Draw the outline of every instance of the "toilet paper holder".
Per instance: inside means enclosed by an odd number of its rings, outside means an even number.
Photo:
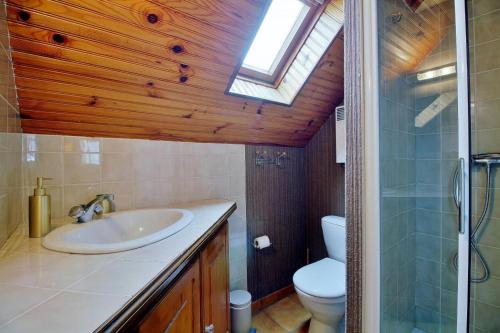
[[[270,241],[269,237],[266,235],[262,235],[264,236],[256,237],[253,242],[253,246],[256,250],[257,249],[261,250],[271,246],[272,244]]]

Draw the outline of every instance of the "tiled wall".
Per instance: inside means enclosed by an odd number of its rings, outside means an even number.
[[[100,193],[115,193],[117,209],[122,210],[151,207],[159,207],[179,202],[213,198],[227,198],[237,202],[238,208],[229,221],[231,288],[246,288],[246,210],[245,187],[245,149],[243,145],[208,144],[124,139],[95,138],[23,134],[23,168],[24,202],[32,192],[37,176],[49,177],[53,179],[47,182],[52,201],[52,214],[54,219],[65,216],[72,206],[88,202]]]
[[[7,29],[5,7],[3,0],[0,4],[0,248],[21,220],[21,147],[20,120],[15,89],[14,79],[7,35]]]
[[[248,284],[254,300],[259,299],[276,291],[292,284],[293,273],[306,264],[306,205],[305,196],[306,178],[303,148],[259,146],[246,146],[246,159],[247,181],[246,185],[247,199],[248,267]],[[256,165],[257,152],[265,152],[270,156],[285,152],[289,158],[284,160],[281,167],[274,165]],[[272,245],[266,249],[256,250],[252,245],[254,237],[268,235]]]
[[[500,152],[500,33],[500,0],[470,0],[469,5],[469,34],[472,82],[472,153]],[[495,332],[500,331],[500,187],[500,170],[497,166],[493,170],[494,176],[494,188],[491,205],[491,210],[480,237],[479,247],[489,265],[491,276],[487,282],[471,285],[470,320],[471,326],[470,333]],[[473,187],[473,221],[477,220],[484,203],[485,186],[486,180],[484,168],[474,168]],[[477,260],[473,260],[473,270],[480,270]]]
[[[410,332],[414,326],[415,318],[414,304],[415,290],[415,187],[415,134],[413,125],[414,105],[414,97],[404,79],[386,79],[395,75],[388,70],[384,68],[381,86],[382,95],[380,99],[381,149],[380,171],[381,175],[381,215],[382,269],[381,273],[382,293],[382,332]]]
[[[390,57],[386,58],[386,53],[380,51],[380,102],[379,106],[380,114],[380,164],[381,210],[381,332],[410,332],[415,326],[415,278],[416,273],[415,250],[415,227],[416,205],[415,199],[416,183],[415,154],[416,140],[414,123],[415,105],[415,93],[405,77],[401,77],[400,73],[394,72]],[[393,13],[392,2],[388,1],[378,1],[378,14],[380,22],[384,22]],[[389,38],[391,31],[387,29],[379,29],[379,40],[383,46]]]
[[[309,250],[309,261],[313,262],[326,257],[327,253],[324,241],[321,223],[321,218],[328,215],[345,216],[345,166],[336,162],[335,114],[333,112],[330,117],[309,142],[305,148],[305,166],[307,183],[306,188],[307,241],[307,246]]]
[[[452,264],[453,259],[458,250],[457,209],[452,199],[454,170],[457,164],[458,155],[457,114],[457,103],[456,99],[422,127],[416,127],[416,253],[416,259],[415,326],[428,333],[441,332],[454,332],[456,327],[457,273]],[[416,116],[424,110],[443,93],[454,92],[456,88],[456,77],[443,77],[429,82],[421,82],[415,86],[416,102]],[[445,27],[448,31],[439,34],[445,36],[442,40],[416,69],[418,73],[429,69],[447,65],[456,61],[454,26]]]

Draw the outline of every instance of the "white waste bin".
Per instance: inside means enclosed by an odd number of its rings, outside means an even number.
[[[249,292],[242,290],[235,290],[230,293],[231,324],[231,333],[248,333],[251,328],[251,322],[252,318],[251,311],[251,295]]]

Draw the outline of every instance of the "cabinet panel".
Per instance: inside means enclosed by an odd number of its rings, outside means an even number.
[[[144,321],[139,325],[139,333],[197,333],[201,332],[200,307],[200,267],[199,260],[196,261],[182,276],[174,285],[167,294],[153,310],[148,315]]]
[[[202,319],[204,332],[225,333],[229,331],[229,281],[228,256],[227,223],[225,223],[213,240],[207,246],[201,253],[202,304]]]

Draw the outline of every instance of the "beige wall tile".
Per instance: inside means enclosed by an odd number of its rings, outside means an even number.
[[[32,186],[36,185],[36,177],[45,177],[52,178],[49,183],[52,185],[63,185],[64,180],[63,173],[63,157],[62,153],[43,153],[27,152],[23,154],[23,170],[24,186]]]
[[[65,153],[63,157],[64,167],[64,185],[73,184],[78,184],[99,183],[101,179],[101,153]]]
[[[63,148],[64,152],[69,152],[92,153],[97,153],[101,152],[101,140],[98,138],[92,138],[72,136],[64,136],[63,139]]]
[[[159,195],[159,191],[160,185],[157,180],[147,180],[143,181],[139,181],[135,182],[134,195],[135,208],[147,208],[158,207],[160,202]]]
[[[133,150],[133,142],[134,140],[127,139],[109,138],[103,138],[102,141],[102,151],[105,153],[131,153]]]
[[[56,135],[46,135],[25,134],[23,137],[23,152],[62,152],[63,144],[63,137]]]
[[[132,164],[132,155],[129,153],[102,153],[102,182],[120,182],[127,181],[129,182],[134,180],[134,174]]]
[[[129,210],[135,208],[134,195],[134,191],[135,187],[133,182],[103,182],[101,185],[101,192],[104,193],[114,194],[115,198],[115,204],[117,210]]]

